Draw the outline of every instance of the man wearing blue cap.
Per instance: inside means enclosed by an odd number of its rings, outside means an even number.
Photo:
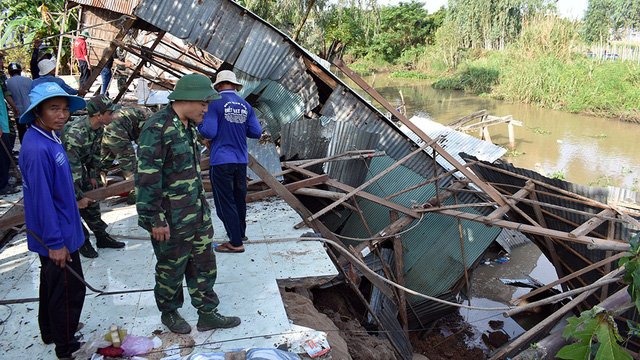
[[[58,134],[69,117],[70,113],[84,108],[87,104],[82,98],[69,95],[55,83],[45,83],[34,88],[30,94],[30,106],[19,119],[21,124],[32,124],[24,136],[19,158],[23,184],[25,220],[27,229],[31,231],[27,236],[29,250],[38,253],[41,261],[38,320],[42,339],[45,344],[55,343],[55,351],[58,359],[72,359],[72,353],[81,347],[74,335],[77,329],[86,291],[85,286],[67,268],[71,268],[82,277],[82,269],[78,251],[84,240],[83,230],[75,194],[70,165]]]

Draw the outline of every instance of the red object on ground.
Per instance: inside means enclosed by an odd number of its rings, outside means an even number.
[[[110,347],[102,348],[98,349],[98,354],[113,357],[119,357],[123,355],[124,350],[121,348],[116,348],[112,346],[108,346]]]

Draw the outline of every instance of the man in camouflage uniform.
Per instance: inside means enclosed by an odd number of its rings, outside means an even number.
[[[72,172],[75,190],[81,217],[93,232],[96,238],[96,244],[98,248],[121,248],[126,245],[113,239],[106,231],[107,225],[101,218],[99,203],[85,196],[84,192],[98,188],[100,164],[100,153],[103,131],[103,127],[111,122],[114,112],[117,108],[108,97],[101,95],[91,99],[87,105],[87,115],[65,125],[62,138]],[[84,226],[85,242],[79,250],[80,254],[88,258],[96,258],[98,254],[91,244],[89,230]]]
[[[149,231],[157,260],[154,293],[158,309],[162,312],[161,321],[173,332],[185,334],[191,332],[191,326],[177,313],[184,301],[182,285],[185,278],[193,307],[197,308],[199,316],[197,327],[199,331],[232,327],[240,324],[240,318],[220,315],[217,311],[219,300],[213,289],[217,274],[216,260],[212,248],[213,231],[209,206],[205,198],[201,179],[196,125],[201,122],[209,104],[215,94],[208,77],[198,74],[190,74],[182,77],[177,83],[174,90],[167,98],[173,101],[144,124],[139,137],[138,170],[136,174],[138,224]]]
[[[137,168],[137,163],[135,150],[132,142],[137,142],[142,127],[145,121],[151,117],[153,113],[148,107],[141,106],[123,108],[118,111],[110,124],[104,127],[104,133],[102,139],[102,160],[101,160],[103,171],[107,172],[113,161],[117,159],[124,176],[126,180],[133,178]],[[129,192],[128,203],[135,204],[135,190]]]
[[[116,71],[117,85],[119,93],[126,87],[126,83],[128,79],[126,68],[133,66],[131,62],[126,61],[126,50],[118,46],[115,51],[117,60],[115,61],[116,65],[115,68]]]

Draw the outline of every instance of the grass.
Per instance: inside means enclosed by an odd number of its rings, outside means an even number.
[[[403,70],[397,70],[390,73],[389,77],[393,78],[412,79],[432,79],[434,76],[422,73],[417,71]]]

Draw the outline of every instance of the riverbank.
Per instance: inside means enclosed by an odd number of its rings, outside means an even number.
[[[480,96],[516,103],[523,103],[570,113],[590,115],[640,123],[640,66],[634,63],[615,61],[600,61],[576,54],[569,62],[550,55],[526,60],[514,58],[503,52],[496,51],[487,53],[482,58],[468,61],[458,67],[455,72],[407,70],[402,66],[365,62],[359,62],[349,65],[362,74],[388,73],[390,78],[432,80],[434,88],[442,90],[459,90]]]
[[[467,61],[457,67],[454,72],[444,71],[436,64],[424,66],[425,70],[407,70],[403,65],[380,64],[368,62],[358,62],[351,65],[356,70],[363,73],[388,72],[392,78],[433,80],[433,88],[443,90],[461,90],[472,94],[515,103],[523,103],[545,108],[577,114],[582,114],[640,123],[640,65],[630,62],[593,59],[581,54],[574,54],[567,60],[552,54],[541,56],[528,57],[505,51],[493,51],[482,54],[479,58]]]

